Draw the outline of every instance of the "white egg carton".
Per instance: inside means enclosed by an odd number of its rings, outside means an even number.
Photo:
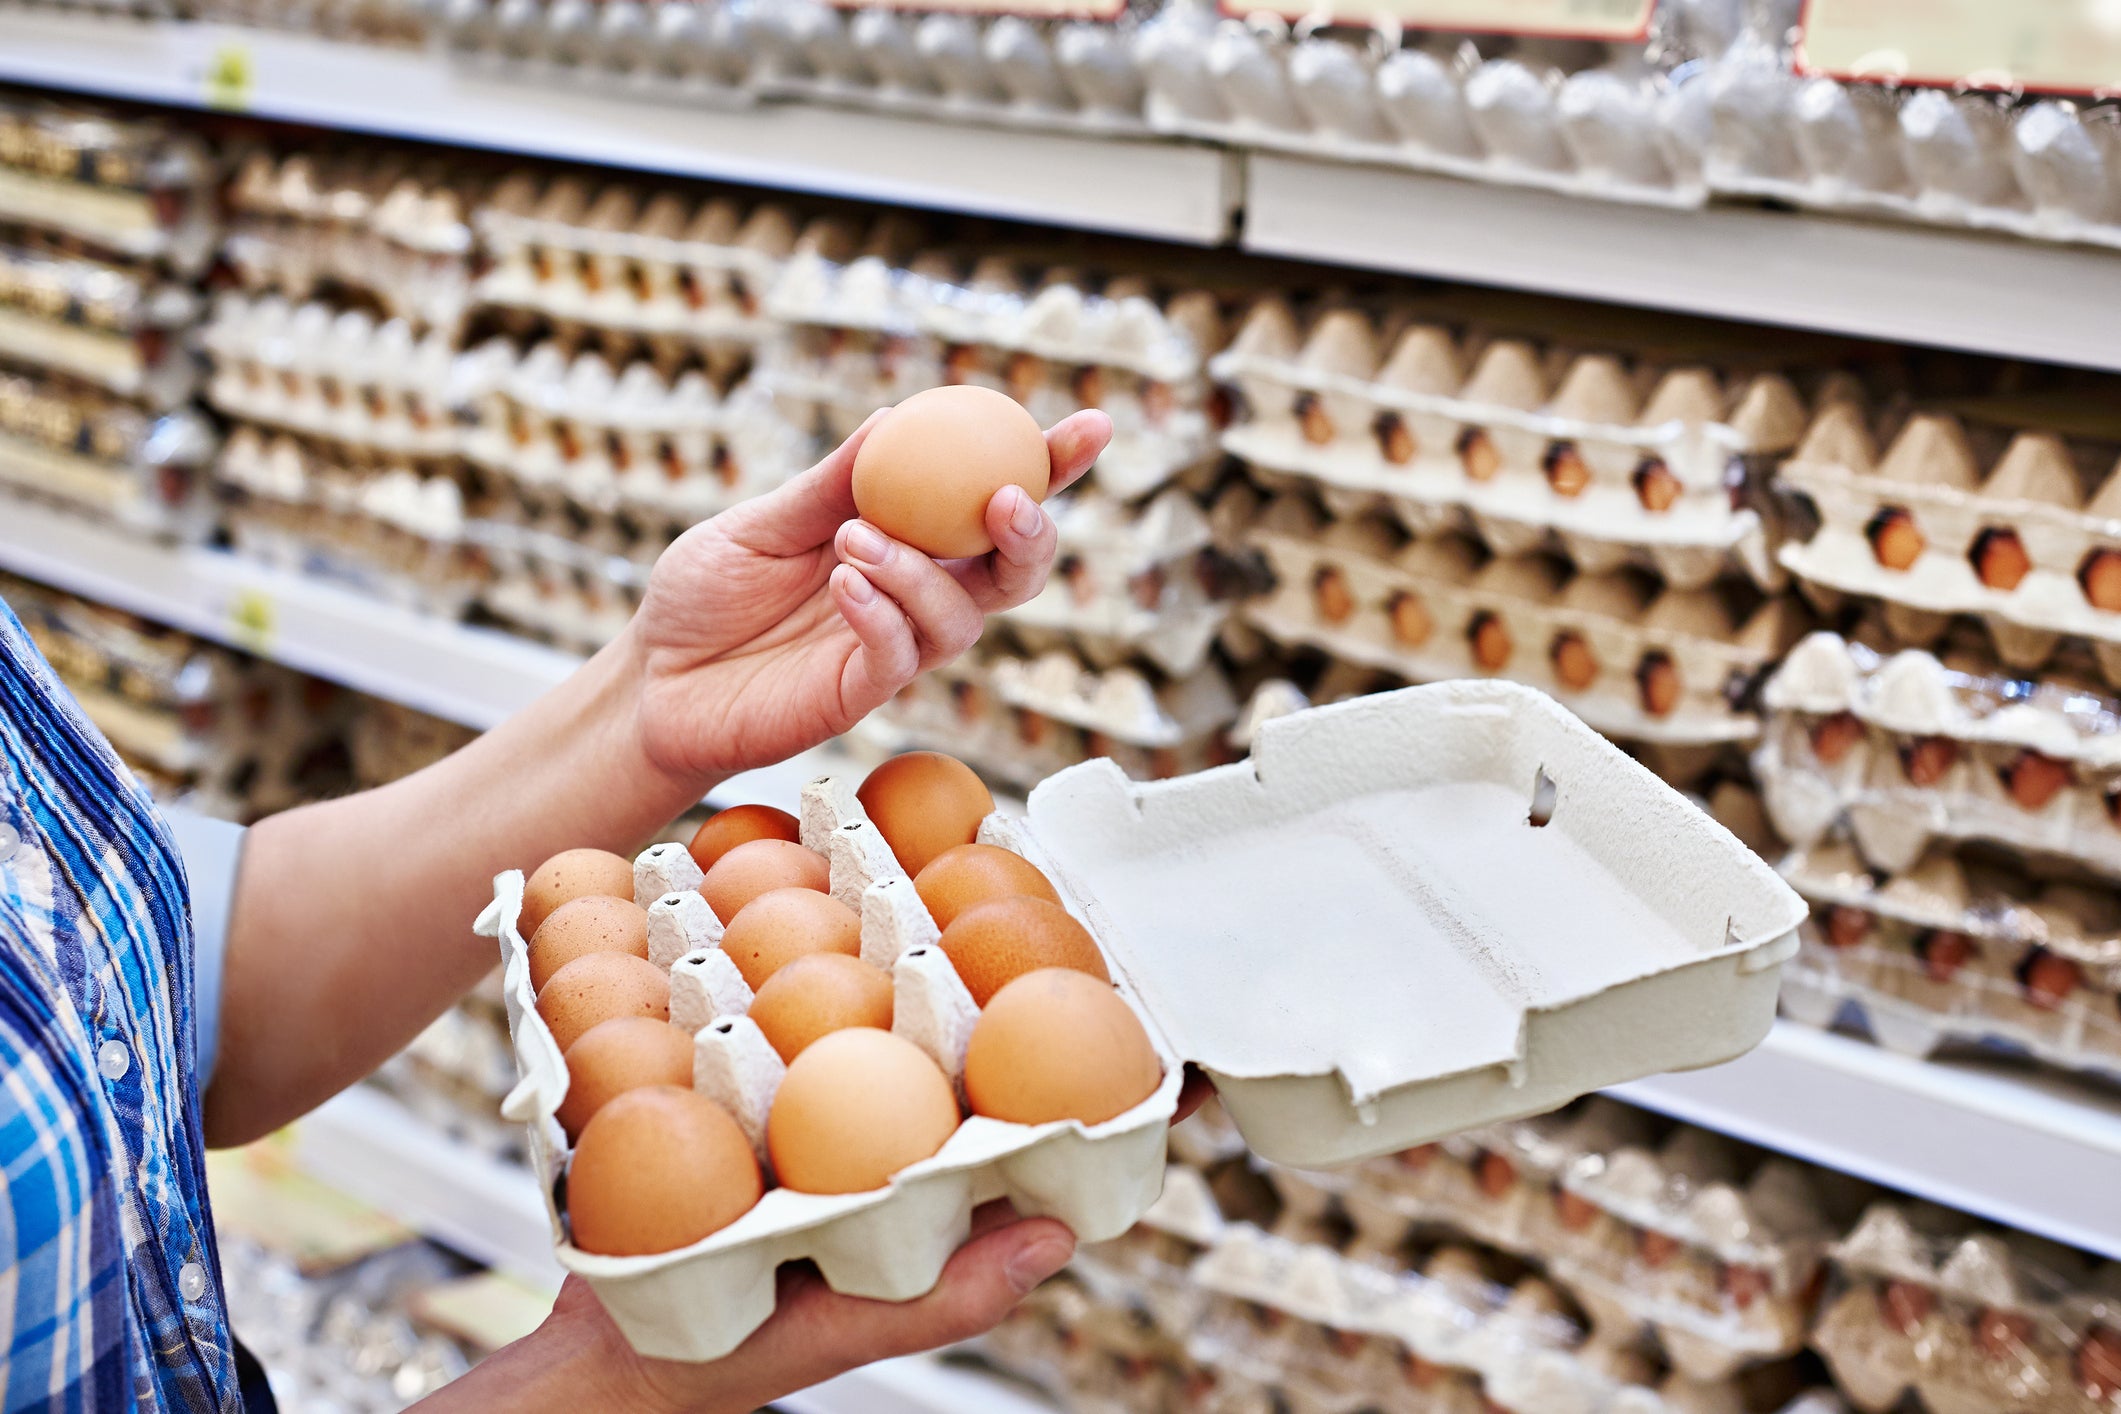
[[[1561,561],[1537,554],[1483,563],[1473,543],[1449,534],[1398,546],[1396,533],[1377,522],[1341,521],[1322,526],[1301,500],[1289,497],[1270,505],[1247,540],[1266,556],[1278,582],[1271,593],[1243,605],[1245,618],[1280,642],[1311,644],[1354,662],[1420,681],[1502,674],[1549,692],[1605,734],[1675,748],[1746,742],[1759,734],[1759,717],[1735,705],[1740,689],[1770,666],[1801,629],[1801,607],[1789,598],[1769,599],[1742,623],[1715,589],[1664,589],[1628,572],[1570,575]],[[1666,714],[1650,712],[1637,680],[1638,668],[1659,654],[1677,670],[1682,696]],[[1583,690],[1570,689],[1558,676],[1550,649],[1567,634],[1581,640],[1601,667],[1597,677]],[[1472,630],[1487,620],[1499,621],[1513,648],[1499,671],[1475,658]],[[1428,637],[1412,646],[1395,630],[1393,608],[1410,600],[1427,611]],[[1320,584],[1333,576],[1349,597],[1346,616],[1335,623],[1321,602]]]
[[[1271,483],[1313,482],[1336,515],[1388,508],[1416,535],[1451,529],[1473,532],[1500,555],[1555,547],[1588,573],[1639,564],[1680,588],[1698,587],[1734,568],[1771,587],[1780,577],[1769,553],[1769,529],[1757,507],[1734,505],[1732,485],[1747,459],[1789,449],[1806,424],[1804,399],[1786,379],[1770,374],[1730,380],[1701,365],[1630,369],[1618,355],[1541,348],[1525,340],[1463,337],[1442,323],[1375,318],[1355,309],[1329,309],[1304,330],[1280,300],[1257,304],[1233,342],[1211,365],[1217,378],[1235,385],[1250,416],[1224,432],[1221,445]],[[1672,478],[1667,508],[1649,509],[1640,479],[1660,471]]]

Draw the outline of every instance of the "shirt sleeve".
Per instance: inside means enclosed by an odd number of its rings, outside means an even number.
[[[245,830],[239,825],[180,809],[166,809],[163,817],[188,874],[194,933],[195,970],[193,1012],[198,1061],[199,1091],[203,1094],[212,1077],[217,1056],[224,959]]]

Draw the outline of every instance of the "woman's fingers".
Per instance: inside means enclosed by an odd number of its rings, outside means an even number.
[[[841,559],[885,595],[896,601],[912,626],[920,645],[920,662],[923,667],[955,657],[976,642],[984,626],[984,612],[962,585],[939,562],[885,535],[866,522],[854,521],[841,527],[836,545]]]
[[[766,494],[743,502],[723,513],[730,535],[739,543],[759,553],[776,557],[794,556],[830,543],[837,529],[856,514],[852,491],[852,468],[862,441],[888,409],[877,409],[843,443],[813,467]]]
[[[921,649],[914,626],[896,601],[881,592],[860,569],[844,564],[834,567],[828,582],[835,605],[857,638],[857,647],[842,668],[839,687],[842,707],[851,721],[879,708],[917,675],[921,666]]]
[[[1058,422],[1045,433],[1051,461],[1051,479],[1048,495],[1058,492],[1078,479],[1088,471],[1109,443],[1113,434],[1113,425],[1109,416],[1102,411],[1090,409],[1077,412]]]
[[[970,559],[946,562],[946,568],[983,612],[994,613],[1022,604],[1037,595],[1046,582],[1057,547],[1057,530],[1050,516],[1020,488],[1010,485],[995,495],[986,510],[986,528],[997,548],[990,554]]]

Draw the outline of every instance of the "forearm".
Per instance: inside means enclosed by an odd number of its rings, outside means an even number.
[[[640,675],[633,639],[624,634],[553,692],[449,758],[390,786],[274,816],[250,831],[230,922],[219,1059],[206,1104],[207,1136],[213,1144],[241,1143],[299,1115],[373,1069],[476,982],[497,961],[493,944],[470,931],[498,871],[532,867],[561,848],[595,845],[627,854],[700,796],[712,781],[676,778],[649,759],[638,731]]]

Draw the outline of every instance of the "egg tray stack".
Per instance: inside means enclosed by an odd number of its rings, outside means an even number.
[[[368,1081],[396,1098],[424,1123],[477,1152],[508,1163],[528,1163],[528,1150],[523,1127],[504,1119],[501,1108],[517,1077],[504,1008],[475,996],[446,1011],[373,1074]]]
[[[210,257],[215,233],[212,196],[217,160],[204,144],[162,122],[114,119],[97,110],[0,97],[0,492],[53,501],[138,533],[187,540],[200,538],[212,523],[202,470],[214,447],[213,431],[191,403],[199,373],[189,333],[201,310],[187,283]]]
[[[2000,1409],[2035,1409],[2062,1414],[2108,1414],[2121,1407],[2121,1269],[2013,1232],[1975,1227],[1956,1215],[1912,1205],[1881,1203],[1870,1209],[1832,1253],[1840,1278],[1823,1309],[1811,1340],[1854,1407],[1869,1414],[1902,1408],[1908,1398],[1930,1414],[1972,1414]]]

